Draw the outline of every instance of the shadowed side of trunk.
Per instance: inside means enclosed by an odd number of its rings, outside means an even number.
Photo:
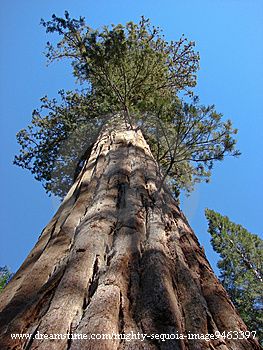
[[[240,350],[259,349],[257,342],[251,339],[224,339],[204,340],[176,339],[168,340],[152,339],[151,334],[184,334],[195,333],[202,334],[227,331],[245,331],[246,327],[236,312],[225,291],[215,276],[194,234],[184,216],[167,190],[158,190],[161,179],[157,165],[140,131],[126,127],[123,121],[113,119],[102,131],[90,156],[57,213],[42,233],[36,245],[12,280],[1,295],[0,308],[0,319],[1,349],[52,349],[56,350],[101,349],[117,350],[136,349],[201,349]],[[39,332],[49,334],[83,333],[88,334],[143,333],[148,335],[144,341],[119,339],[84,340],[76,339],[42,340],[11,339],[11,333],[27,333],[35,334]]]

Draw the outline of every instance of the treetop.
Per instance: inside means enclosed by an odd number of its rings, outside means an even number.
[[[30,170],[38,181],[42,182],[47,192],[64,197],[81,168],[86,151],[94,142],[102,125],[108,120],[109,116],[121,112],[128,123],[141,129],[160,167],[160,171],[163,175],[163,182],[169,185],[174,194],[178,195],[181,189],[191,192],[196,182],[209,180],[214,161],[223,160],[226,155],[238,156],[240,152],[235,149],[236,140],[234,136],[237,132],[230,120],[224,121],[222,114],[217,113],[214,106],[202,106],[193,92],[196,81],[196,74],[199,67],[199,54],[194,50],[194,41],[189,41],[183,36],[177,41],[167,42],[160,28],[151,26],[149,19],[142,17],[138,23],[129,22],[125,25],[120,24],[103,27],[100,31],[87,25],[84,18],[72,19],[67,11],[63,18],[53,15],[50,21],[40,21],[48,33],[55,34],[55,43],[48,42],[46,56],[50,62],[66,58],[70,60],[73,68],[73,73],[81,84],[81,90],[66,91],[60,90],[58,99],[51,99],[45,96],[41,99],[41,107],[33,111],[31,124],[16,135],[21,148],[20,154],[15,157],[15,164]]]

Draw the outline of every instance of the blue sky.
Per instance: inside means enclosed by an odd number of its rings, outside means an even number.
[[[151,18],[152,24],[162,27],[167,40],[177,40],[183,32],[190,40],[194,40],[201,57],[201,68],[198,75],[198,84],[196,91],[202,104],[215,104],[218,111],[224,114],[225,118],[230,118],[238,129],[238,147],[243,154],[239,159],[229,158],[215,166],[211,183],[199,185],[194,193],[182,203],[183,209],[206,252],[212,267],[216,266],[217,257],[210,246],[206,220],[204,216],[204,208],[208,207],[228,216],[234,221],[243,225],[253,233],[261,234],[263,225],[262,217],[263,209],[263,163],[262,159],[263,141],[263,18],[263,0],[164,0],[160,1],[118,0],[85,0],[47,0],[43,1],[27,0],[2,0],[0,18],[0,42],[1,46],[0,63],[0,112],[1,118],[0,140],[1,154],[0,158],[1,198],[0,267],[7,264],[13,272],[19,267],[35,243],[41,231],[52,217],[56,208],[56,201],[48,197],[41,185],[29,172],[12,165],[12,160],[18,149],[15,137],[16,132],[30,123],[32,110],[39,106],[39,99],[46,94],[54,98],[60,88],[70,89],[75,87],[69,64],[55,63],[48,67],[43,53],[46,41],[51,40],[39,24],[41,18],[49,19],[53,13],[61,17],[66,9],[73,16],[84,16],[91,27],[98,27],[113,23],[123,23],[132,20],[137,22],[141,15]]]

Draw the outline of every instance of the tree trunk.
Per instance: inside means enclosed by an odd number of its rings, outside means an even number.
[[[245,332],[246,328],[211,268],[197,239],[175,201],[166,189],[157,190],[161,182],[158,167],[140,130],[127,129],[124,122],[113,122],[102,130],[89,158],[58,211],[42,233],[37,243],[21,267],[1,295],[0,306],[0,349],[52,349],[56,350],[103,349],[115,350],[134,349],[181,349],[202,349],[239,350],[261,349],[254,339],[218,339],[210,340],[186,339],[188,334],[211,334],[215,332]],[[102,339],[98,340],[76,339],[11,339],[11,333],[52,334],[85,333],[88,337],[92,334],[133,334],[138,332],[149,335],[144,339]],[[164,341],[153,338],[152,334],[168,334],[172,337],[184,335],[184,339],[172,339]]]

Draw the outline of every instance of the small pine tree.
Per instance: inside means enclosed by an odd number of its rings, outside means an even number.
[[[224,287],[228,292],[232,300],[249,329],[257,331],[257,335],[261,343],[263,342],[263,320],[262,316],[263,304],[262,292],[263,270],[262,261],[263,263],[263,242],[261,238],[255,234],[252,234],[243,227],[230,221],[228,217],[222,215],[212,210],[206,209],[205,214],[208,221],[208,232],[212,235],[211,242],[213,247],[216,252],[220,254],[221,260],[219,260],[218,265],[221,273],[220,278]]]
[[[0,267],[0,292],[2,291],[5,286],[9,281],[12,277],[13,274],[11,272],[7,266],[3,266],[5,267]]]

